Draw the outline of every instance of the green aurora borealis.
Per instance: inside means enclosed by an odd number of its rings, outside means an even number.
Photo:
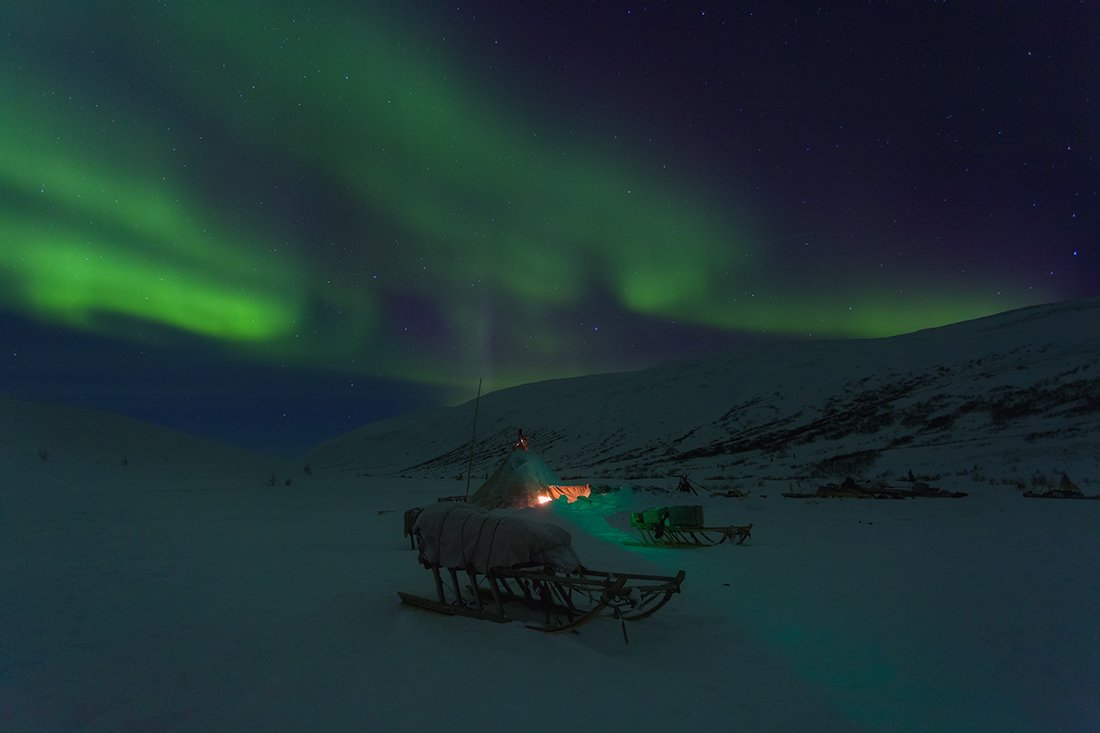
[[[840,235],[835,221],[860,218],[873,202],[823,220],[779,214],[751,163],[647,145],[662,117],[661,104],[633,107],[592,90],[545,86],[517,60],[478,54],[480,38],[443,9],[395,11],[362,3],[332,3],[311,10],[291,3],[76,4],[20,3],[0,11],[6,31],[0,62],[0,309],[77,332],[170,346],[175,332],[208,341],[232,359],[347,375],[399,379],[468,393],[480,375],[495,387],[554,377],[641,366],[678,355],[677,348],[741,332],[838,337],[884,336],[962,320],[1062,296],[1049,281],[943,258],[958,245],[938,243],[935,257],[920,257],[922,233],[859,224]]]

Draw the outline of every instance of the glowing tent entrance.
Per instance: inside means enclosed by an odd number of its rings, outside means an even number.
[[[579,497],[590,495],[590,487],[586,485],[564,485],[561,480],[538,455],[528,450],[513,450],[486,482],[470,497],[469,503],[485,508],[523,508],[548,502],[563,496],[571,503]]]

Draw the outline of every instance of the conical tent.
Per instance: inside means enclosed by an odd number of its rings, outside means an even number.
[[[536,454],[528,450],[513,450],[483,485],[469,498],[469,503],[486,508],[520,508],[537,505],[565,496],[569,502],[575,501],[577,497],[590,495],[589,485],[565,485],[547,464]]]

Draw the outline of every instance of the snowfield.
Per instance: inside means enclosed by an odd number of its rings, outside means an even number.
[[[464,491],[457,481],[376,479],[296,472],[290,484],[266,485],[270,467],[260,458],[164,473],[132,456],[128,462],[6,456],[0,496],[0,728],[13,731],[406,730],[591,730],[900,731],[1092,731],[1100,729],[1100,639],[1095,618],[1100,602],[1100,501],[1027,500],[1008,487],[952,482],[972,495],[962,499],[800,500],[780,498],[784,486],[758,487],[744,500],[627,488],[591,499],[520,510],[566,526],[584,563],[592,568],[668,574],[685,569],[683,592],[651,618],[627,625],[628,644],[616,620],[602,617],[574,633],[557,636],[401,606],[398,590],[431,596],[433,583],[402,535],[402,510]],[[704,505],[709,524],[754,523],[753,538],[745,545],[679,550],[626,547],[625,511],[685,501]]]
[[[1087,495],[1100,494],[1100,299],[1032,308],[891,339],[854,342],[767,342],[743,353],[638,372],[541,383],[485,395],[474,445],[472,492],[496,469],[520,429],[562,480],[619,490],[518,511],[565,527],[583,563],[591,569],[664,575],[687,571],[681,594],[650,618],[623,627],[614,618],[599,618],[574,633],[555,635],[402,606],[398,591],[432,597],[434,584],[403,536],[403,510],[465,492],[474,403],[372,424],[318,447],[292,465],[107,414],[0,399],[0,731],[601,731],[1100,731],[1100,501],[1023,498],[1024,490],[1055,487],[1065,471]],[[703,505],[708,525],[754,524],[749,543],[685,550],[630,547],[629,511],[683,503]],[[885,500],[782,498],[846,478],[897,485],[910,471],[942,490],[970,492],[965,498]],[[745,499],[674,492],[679,472],[710,489],[750,490]]]

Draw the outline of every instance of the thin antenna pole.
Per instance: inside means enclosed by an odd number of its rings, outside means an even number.
[[[482,378],[479,378],[479,383],[475,408],[472,433],[470,444],[470,452],[467,475],[466,490],[466,498],[468,501],[470,490],[470,483],[472,471],[472,465],[474,453],[474,449],[476,434],[476,427],[480,398],[480,394],[482,386]]]

